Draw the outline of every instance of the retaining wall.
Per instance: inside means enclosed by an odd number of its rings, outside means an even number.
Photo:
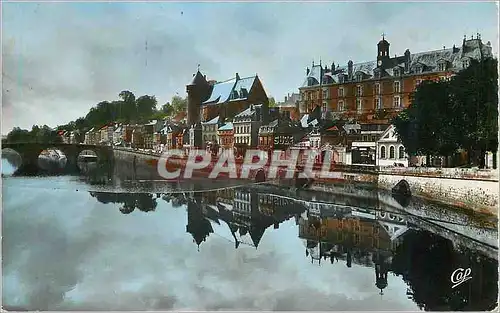
[[[498,209],[499,193],[498,170],[452,169],[444,169],[420,168],[402,169],[395,168],[391,169],[380,169],[378,176],[378,188],[391,189],[402,180],[406,180],[409,184],[412,195],[419,196],[457,206],[469,207],[475,210],[491,214],[498,215]]]

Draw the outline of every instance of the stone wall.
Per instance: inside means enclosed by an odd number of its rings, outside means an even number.
[[[483,173],[463,170],[447,169],[443,169],[441,173],[433,173],[432,169],[409,171],[400,171],[397,174],[397,168],[390,171],[382,172],[378,175],[378,188],[391,189],[402,180],[406,180],[409,184],[412,195],[419,196],[457,206],[468,207],[486,213],[498,215],[497,209],[499,197],[499,190],[498,179],[494,179],[495,174],[491,173]]]

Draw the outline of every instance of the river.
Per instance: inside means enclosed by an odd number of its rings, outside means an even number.
[[[14,168],[2,158],[3,190],[2,247],[3,307],[8,310],[333,310],[399,310],[404,311],[427,310],[491,310],[497,306],[498,290],[498,260],[472,244],[459,247],[439,231],[427,226],[425,218],[410,225],[407,215],[394,213],[392,223],[384,222],[369,204],[356,207],[341,205],[335,206],[335,201],[311,205],[316,196],[285,196],[257,188],[235,188],[199,193],[160,192],[149,184],[135,184],[133,189],[119,189],[115,186],[96,186],[77,176],[27,177],[11,177]],[[450,277],[457,268],[471,269],[471,278],[453,289]]]

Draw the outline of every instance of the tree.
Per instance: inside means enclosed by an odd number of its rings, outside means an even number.
[[[142,120],[146,120],[150,118],[156,111],[157,101],[155,97],[153,96],[145,95],[140,97],[139,96],[136,101],[138,117]]]
[[[161,107],[161,112],[168,116],[172,116],[173,115],[175,110],[173,106],[168,102]]]
[[[123,102],[122,104],[121,111],[123,115],[123,117],[127,122],[135,120],[137,115],[136,97],[135,96],[131,91],[126,90],[119,92],[119,96]]]
[[[276,102],[274,98],[274,96],[273,98],[272,96],[268,98],[269,104],[269,108],[274,107],[276,107]]]
[[[450,82],[456,113],[461,117],[460,121],[461,125],[459,134],[461,135],[460,142],[462,147],[469,152],[469,156],[476,155],[476,160],[482,168],[484,165],[484,156],[487,151],[496,152],[498,148],[498,61],[492,58],[488,58],[481,61],[472,60],[469,67],[458,73]]]
[[[392,121],[396,128],[397,133],[409,154],[424,155],[439,155],[448,156],[454,153],[459,148],[465,149],[470,157],[477,151],[474,163],[484,166],[484,155],[486,151],[496,152],[498,148],[498,124],[497,120],[498,112],[498,85],[497,60],[489,58],[481,61],[472,61],[468,68],[460,72],[450,81],[442,81],[436,82],[426,81],[422,83],[412,95],[410,107],[406,109]]]
[[[187,99],[183,98],[179,96],[174,96],[171,101],[171,104],[174,110],[174,114],[187,110]]]

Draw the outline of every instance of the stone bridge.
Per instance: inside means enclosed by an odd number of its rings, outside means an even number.
[[[2,143],[2,150],[7,149],[11,149],[17,152],[21,156],[22,162],[14,174],[15,175],[38,175],[48,171],[40,167],[39,158],[41,152],[47,149],[57,149],[64,153],[67,159],[65,167],[59,170],[58,173],[70,174],[80,172],[80,168],[78,167],[77,160],[80,153],[85,150],[92,150],[97,156],[99,166],[100,165],[107,165],[111,166],[113,163],[113,149],[109,146],[102,146],[79,144],[51,143]]]

